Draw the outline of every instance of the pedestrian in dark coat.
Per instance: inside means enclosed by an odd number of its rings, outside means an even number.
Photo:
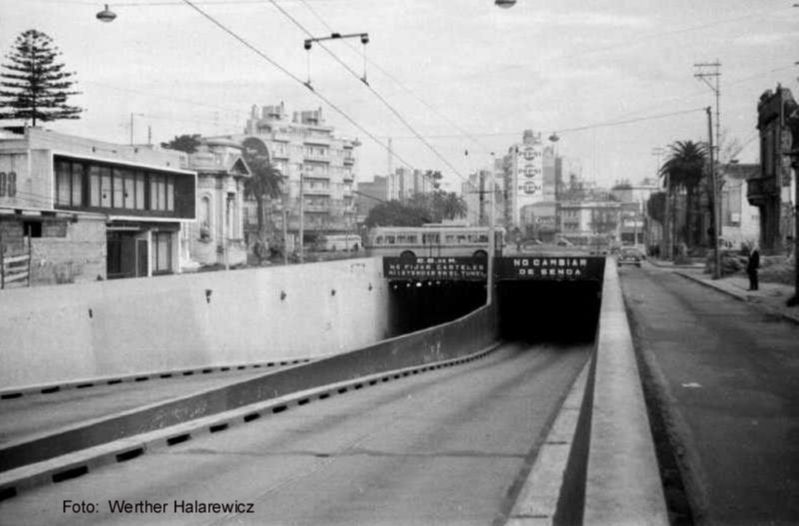
[[[746,269],[749,279],[749,291],[758,290],[758,271],[760,264],[760,257],[758,245],[753,245],[749,255]]]

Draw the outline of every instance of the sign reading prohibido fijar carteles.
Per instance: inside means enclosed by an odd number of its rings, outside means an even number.
[[[383,257],[383,269],[384,277],[390,280],[447,281],[485,281],[487,274],[487,259],[470,257],[419,257],[413,258]]]

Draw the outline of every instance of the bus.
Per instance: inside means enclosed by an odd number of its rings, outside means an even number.
[[[370,256],[415,257],[487,257],[489,248],[489,227],[439,224],[426,224],[419,227],[399,227],[381,226],[370,229],[367,235],[364,247]],[[497,226],[495,230],[495,249],[497,257],[501,255],[505,240],[505,230]]]
[[[356,252],[361,250],[362,241],[359,235],[350,233],[352,234],[329,234],[322,236],[318,243],[321,250],[328,251],[352,251]]]

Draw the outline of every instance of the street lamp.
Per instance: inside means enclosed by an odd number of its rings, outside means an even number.
[[[112,22],[117,16],[114,12],[109,9],[108,4],[105,4],[105,8],[97,13],[96,16],[97,19],[103,22],[108,23]]]
[[[513,7],[516,3],[516,0],[495,0],[495,5],[496,5],[501,8],[506,9]]]
[[[489,215],[489,245],[487,267],[487,294],[486,303],[490,306],[493,301],[493,289],[494,285],[493,268],[494,257],[496,256],[495,249],[496,242],[495,221],[495,203],[496,199],[495,190],[495,154],[491,151],[492,164],[489,172],[490,180],[490,185],[491,199]]]
[[[359,38],[363,46],[363,75],[360,80],[364,83],[368,85],[366,71],[366,46],[369,42],[369,36],[367,32],[359,33],[343,34],[335,32],[325,37],[312,37],[304,40],[304,48],[308,53],[307,65],[308,73],[308,79],[305,85],[311,90],[310,67],[310,51],[314,42],[320,42],[330,40],[336,40],[352,38]]]

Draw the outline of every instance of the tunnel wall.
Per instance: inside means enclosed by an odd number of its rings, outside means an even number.
[[[381,262],[378,257],[282,267],[213,272],[5,290],[0,291],[0,391],[64,382],[187,368],[326,356],[368,345],[394,334],[390,315],[388,287],[381,275]]]

